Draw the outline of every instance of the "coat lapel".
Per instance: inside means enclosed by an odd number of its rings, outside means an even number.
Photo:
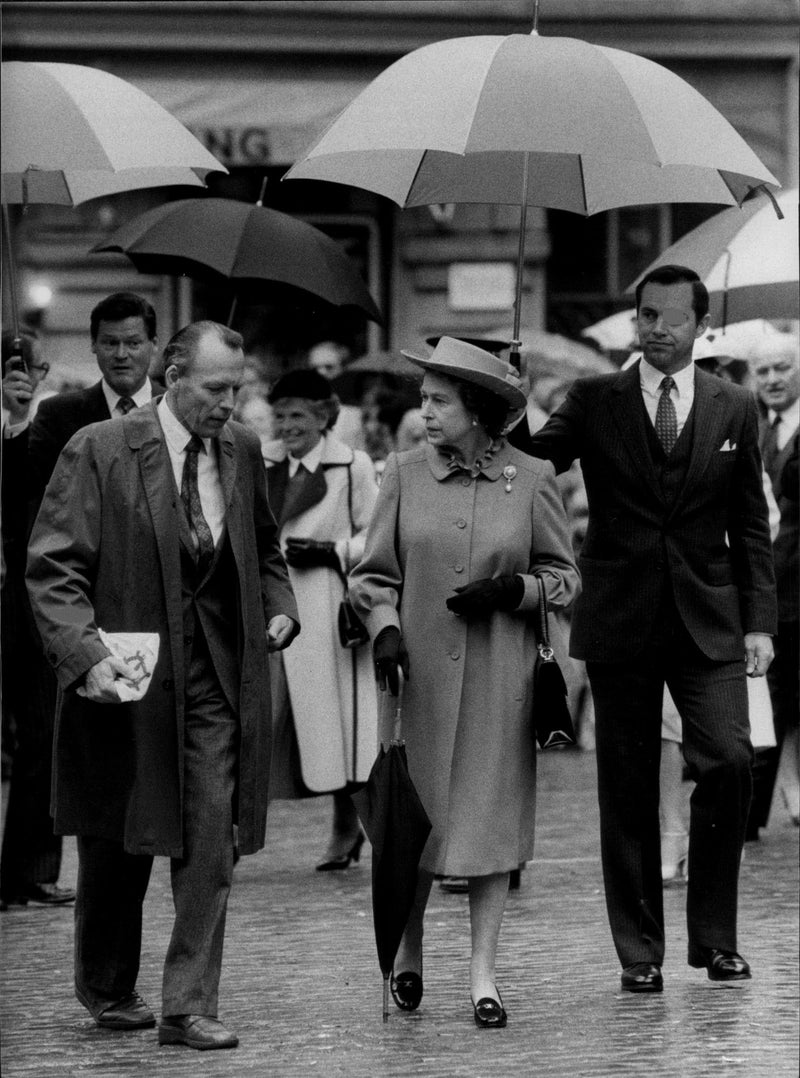
[[[689,462],[684,482],[672,508],[672,515],[682,504],[695,483],[700,480],[714,453],[722,443],[723,427],[725,417],[720,398],[720,384],[717,377],[695,368],[695,389],[693,407],[693,422],[694,428]]]
[[[659,499],[663,500],[661,486],[649,446],[648,432],[645,424],[649,421],[642,400],[639,373],[638,363],[621,374],[614,385],[609,398],[609,405],[612,416],[619,430],[626,448],[640,472],[647,486]]]

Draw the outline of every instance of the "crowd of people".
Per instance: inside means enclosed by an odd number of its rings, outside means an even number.
[[[432,824],[390,986],[397,1007],[414,1012],[424,996],[423,921],[433,879],[462,879],[469,894],[471,953],[468,993],[476,1026],[501,1029],[509,1020],[496,979],[495,957],[509,885],[533,853],[537,756],[531,725],[540,585],[555,616],[555,649],[568,681],[579,746],[596,750],[606,908],[626,992],[663,991],[663,882],[686,885],[690,965],[727,984],[752,977],[737,944],[737,883],[744,841],[757,839],[779,794],[798,824],[798,428],[800,424],[800,353],[791,333],[736,368],[723,356],[705,371],[692,355],[708,324],[708,294],[695,272],[674,265],[650,272],[635,294],[640,356],[627,370],[581,378],[537,398],[529,364],[516,371],[497,343],[441,336],[425,354],[403,352],[417,379],[378,373],[362,380],[358,401],[342,404],[337,393],[349,356],[337,342],[320,341],[300,366],[266,384],[234,330],[210,321],[191,322],[160,350],[153,307],[135,293],[114,293],[93,309],[88,333],[101,376],[96,385],[48,395],[37,335],[3,336],[3,727],[15,742],[0,868],[1,905],[75,906],[75,994],[99,1027],[113,1031],[153,1027],[157,1016],[137,990],[144,901],[154,856],[169,857],[175,919],[164,966],[159,1042],[204,1049],[235,1047],[239,1039],[218,1018],[218,996],[227,903],[237,859],[264,847],[269,800],[326,796],[332,801],[330,832],[320,838],[319,872],[346,871],[360,858],[365,839],[351,796],[367,779],[379,745],[391,739],[399,697],[410,775]],[[62,835],[77,835],[78,894],[59,884]]]

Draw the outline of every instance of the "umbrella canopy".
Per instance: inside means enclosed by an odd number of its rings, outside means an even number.
[[[566,38],[532,35],[465,37],[438,42],[416,50],[396,61],[361,92],[285,178],[331,180],[377,191],[405,207],[442,202],[521,203],[526,162],[530,177],[527,203],[587,214],[626,205],[686,201],[740,203],[754,186],[777,181],[722,115],[688,84],[662,66],[631,53]]]
[[[783,215],[779,220],[770,204],[760,199],[749,202],[740,210],[725,210],[694,229],[664,251],[633,283],[627,291],[632,292],[645,274],[660,265],[677,264],[689,266],[699,274],[709,290],[712,325],[719,326],[760,318],[775,319],[797,319],[800,315],[798,224],[798,188],[779,192],[775,199]]]
[[[402,207],[439,203],[502,203],[522,206],[513,335],[518,340],[527,205],[547,207],[588,215],[620,206],[684,201],[739,204],[755,186],[778,182],[720,113],[687,83],[660,65],[631,53],[566,38],[540,38],[535,28],[531,35],[477,36],[438,41],[401,57],[367,86],[284,178],[327,180],[361,187],[385,195]]]
[[[601,355],[592,347],[559,334],[524,326],[519,331],[522,351],[527,352],[528,369],[535,369],[542,373],[550,373],[567,377],[574,377],[594,373],[606,373],[617,369],[608,359]],[[507,325],[491,329],[492,335],[508,335],[511,331]]]
[[[420,380],[420,372],[418,368],[399,353],[388,351],[379,351],[366,354],[351,362],[347,363],[343,371],[332,379],[332,385],[341,400],[350,404],[359,404],[367,387],[372,383],[377,382],[388,390],[414,396],[414,403],[418,403],[416,390]]]
[[[381,315],[356,267],[339,243],[309,223],[269,208],[227,199],[201,198],[175,201],[144,212],[115,231],[109,238],[93,247],[92,252],[119,251],[125,254],[140,272],[207,278],[218,276],[251,287],[266,281],[289,285],[306,291],[337,306],[353,305],[364,311],[370,319],[380,323]]]
[[[1,97],[0,155],[2,159],[2,202],[76,205],[91,198],[138,188],[179,184],[203,186],[204,179],[211,171],[228,172],[176,118],[154,100],[126,81],[101,70],[74,64],[10,61],[0,65]]]
[[[600,320],[585,328],[581,332],[581,336],[595,340],[602,349],[609,351],[632,350],[637,344],[636,312],[634,308],[628,308]]]
[[[388,1018],[388,982],[396,955],[413,903],[417,885],[419,860],[431,829],[431,823],[409,776],[405,747],[402,741],[392,741],[388,749],[381,748],[366,785],[352,797],[372,847],[372,898],[374,927],[379,964],[384,978],[383,1021]]]

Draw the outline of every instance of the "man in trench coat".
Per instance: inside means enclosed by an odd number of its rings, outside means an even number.
[[[227,897],[232,879],[235,823],[241,854],[257,852],[264,844],[270,747],[268,651],[285,648],[299,629],[296,606],[268,504],[260,443],[252,433],[229,419],[245,371],[241,335],[209,321],[181,329],[164,351],[167,395],[123,417],[85,427],[65,447],[47,489],[30,541],[27,582],[44,649],[57,674],[60,692],[56,726],[53,801],[56,832],[78,835],[79,875],[75,919],[75,993],[101,1028],[128,1029],[153,1026],[155,1016],[135,990],[140,958],[142,906],[154,855],[170,856],[175,921],[164,969],[159,1043],[205,1048],[235,1047],[237,1040],[216,1018]],[[136,672],[101,642],[99,631],[158,633],[161,648],[150,685],[139,701],[120,703],[119,685]]]
[[[643,360],[628,370],[576,382],[562,405],[539,432],[516,445],[564,470],[580,458],[589,502],[588,527],[579,562],[584,588],[573,613],[570,654],[586,661],[595,706],[602,859],[610,927],[622,966],[622,989],[641,993],[663,990],[664,933],[659,824],[659,761],[663,687],[667,683],[683,719],[684,755],[695,786],[691,807],[687,909],[690,966],[705,967],[711,980],[731,982],[750,978],[749,964],[737,953],[736,925],[738,872],[751,794],[751,750],[745,676],[764,676],[770,663],[776,623],[775,580],[758,442],[756,405],[751,393],[693,367],[693,343],[707,328],[708,293],[695,272],[674,265],[655,269],[637,288],[637,321]]]

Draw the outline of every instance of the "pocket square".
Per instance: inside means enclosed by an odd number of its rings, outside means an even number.
[[[735,442],[731,443],[727,438],[720,448],[719,452],[731,452],[736,450],[737,446]]]

